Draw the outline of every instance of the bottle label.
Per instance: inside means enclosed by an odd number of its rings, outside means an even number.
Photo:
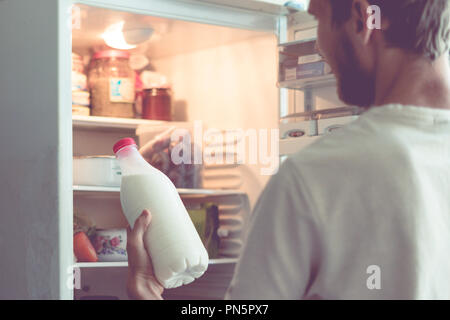
[[[134,84],[132,80],[127,78],[110,78],[110,102],[127,103],[134,103]]]
[[[118,165],[113,165],[112,169],[115,175],[117,176],[121,176],[122,174],[120,165],[116,164]]]

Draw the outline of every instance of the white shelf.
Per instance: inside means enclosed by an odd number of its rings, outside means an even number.
[[[82,268],[103,268],[124,267],[128,267],[128,263],[129,262],[125,261],[123,262],[83,262],[77,263],[76,262],[75,267]],[[233,264],[237,263],[238,259],[236,258],[220,258],[218,259],[210,259],[209,261],[209,265],[229,264]]]
[[[226,196],[245,195],[245,193],[241,191],[237,190],[222,190],[200,189],[177,189],[181,196]],[[118,194],[120,193],[120,187],[114,187],[92,186],[86,186],[75,185],[73,188],[74,193],[95,194],[95,193]]]
[[[128,262],[126,261],[122,261],[124,262],[80,262],[75,264],[75,267],[82,268],[103,268],[122,267],[128,267]]]
[[[91,192],[96,193],[94,192],[103,193],[116,193],[120,192],[120,187],[116,187],[96,186],[90,186],[74,185],[73,187],[73,191],[76,192]]]
[[[151,120],[142,119],[124,118],[103,117],[93,116],[88,116],[72,115],[73,125],[74,128],[97,129],[106,129],[135,130],[138,126],[143,125],[153,125],[157,126],[164,125],[170,123],[165,121]]]
[[[229,264],[234,264],[238,262],[238,259],[236,258],[219,258],[217,259],[210,259],[209,262],[210,265]]]
[[[299,90],[303,90],[311,88],[317,88],[335,86],[336,84],[336,79],[334,75],[330,74],[331,75],[301,79],[289,81],[282,81],[278,83],[278,88],[283,88]]]
[[[241,195],[245,195],[245,193],[241,191],[237,190],[221,190],[201,189],[177,189],[180,195],[188,195],[197,196],[195,195],[202,196],[228,196]]]

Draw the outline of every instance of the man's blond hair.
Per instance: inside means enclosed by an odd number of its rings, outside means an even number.
[[[387,19],[389,26],[384,32],[385,39],[390,47],[397,47],[421,55],[433,61],[450,51],[450,0],[367,0],[372,5],[380,6],[382,19]],[[349,19],[352,8],[354,4],[354,0],[329,0],[332,8],[333,16],[333,20],[339,25]]]

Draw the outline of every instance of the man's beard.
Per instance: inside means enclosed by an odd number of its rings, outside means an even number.
[[[375,101],[375,77],[370,75],[360,66],[352,45],[348,39],[344,35],[340,42],[340,51],[337,55],[338,59],[336,76],[338,81],[338,91],[339,97],[345,104],[363,107],[369,107],[373,105]]]

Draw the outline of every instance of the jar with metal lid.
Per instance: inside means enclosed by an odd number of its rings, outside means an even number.
[[[154,88],[144,89],[143,100],[143,107],[142,116],[144,119],[148,119],[168,121],[172,120],[171,96],[169,87],[163,87],[159,88]]]
[[[91,95],[91,114],[95,116],[126,117],[130,118],[134,117],[135,85],[135,73],[129,65],[129,52],[114,50],[108,50],[95,53],[90,64],[88,74],[88,82]]]

